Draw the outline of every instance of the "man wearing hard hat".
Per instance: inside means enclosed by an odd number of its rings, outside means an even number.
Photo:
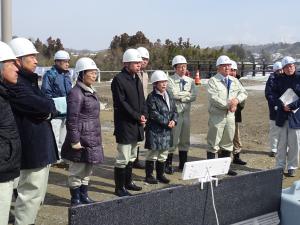
[[[9,91],[14,94],[11,97],[11,105],[17,124],[20,135],[22,150],[20,178],[18,188],[18,195],[15,207],[15,225],[26,224],[34,224],[39,208],[45,197],[47,187],[50,165],[58,160],[58,153],[54,135],[52,129],[51,124],[49,120],[57,113],[52,99],[47,99],[38,87],[38,75],[34,73],[37,65],[37,51],[33,44],[28,39],[22,38],[15,38],[9,44],[17,58],[16,63],[19,70],[17,84],[13,85],[8,85]]]
[[[238,103],[245,101],[248,95],[244,88],[236,78],[229,76],[232,62],[228,56],[223,55],[218,58],[216,63],[217,69],[217,74],[209,79],[207,87],[209,104],[208,107],[209,117],[208,126],[207,142],[209,147],[207,151],[207,159],[214,159],[217,152],[219,157],[230,157],[231,153],[233,150],[233,141],[235,130],[235,113]],[[228,175],[236,175],[236,172],[229,170]]]
[[[287,166],[287,176],[292,177],[296,176],[296,171],[299,165],[299,154],[300,144],[299,140],[300,134],[300,98],[299,100],[300,92],[300,76],[296,75],[295,59],[289,56],[285,56],[281,62],[283,70],[283,74],[274,79],[274,88],[272,88],[272,97],[275,101],[276,119],[276,124],[279,128],[279,134],[277,150],[276,162],[276,166],[285,170]],[[283,98],[288,94],[288,97]],[[293,98],[289,96],[294,96]]]
[[[178,114],[178,120],[177,125],[173,131],[174,133],[173,138],[173,147],[169,149],[169,154],[166,163],[166,173],[171,174],[173,173],[172,162],[173,154],[178,147],[179,153],[179,170],[182,170],[187,159],[188,152],[190,145],[190,117],[191,103],[196,100],[197,92],[195,84],[194,79],[186,76],[187,66],[187,62],[184,56],[178,55],[173,58],[172,62],[172,66],[175,70],[175,74],[169,78],[169,86],[168,88],[174,97],[177,110]]]
[[[270,74],[265,87],[265,96],[268,102],[269,112],[269,120],[270,118],[269,125],[269,132],[270,152],[270,157],[275,157],[277,150],[278,140],[279,130],[275,123],[276,116],[276,112],[275,107],[276,106],[275,99],[273,99],[272,90],[274,86],[274,80],[279,76],[282,74],[282,66],[281,62],[277,61],[279,62],[274,63],[273,68],[273,73]]]
[[[115,185],[115,194],[118,196],[127,196],[132,195],[127,190],[140,191],[142,188],[136,185],[132,180],[132,172],[133,162],[136,158],[138,141],[139,142],[144,140],[144,126],[147,120],[147,109],[142,84],[137,74],[140,70],[141,66],[142,58],[139,52],[135,49],[127,49],[123,55],[123,62],[124,66],[121,72],[114,77],[111,86],[113,99],[114,115],[114,134],[116,138],[117,146],[117,153],[114,171]]]
[[[72,87],[70,76],[69,65],[70,58],[69,53],[63,50],[60,50],[55,53],[54,58],[55,65],[53,65],[51,69],[46,72],[43,77],[43,83],[42,81],[41,91],[49,98],[53,99],[58,102],[66,102],[65,98],[70,91]],[[58,115],[58,117],[52,119],[51,122],[57,145],[60,157],[61,149],[62,145],[65,139],[66,133],[66,115],[64,111],[63,114]],[[64,104],[64,105],[66,109],[66,104]]]
[[[1,163],[0,167],[0,224],[8,224],[9,214],[14,184],[14,179],[19,177],[20,173],[21,155],[21,143],[19,135],[18,130],[12,110],[9,101],[10,98],[8,89],[6,84],[9,83],[13,85],[17,83],[18,74],[17,73],[18,69],[15,65],[16,58],[15,55],[9,46],[5,42],[0,42],[0,112],[0,147],[0,153],[1,151],[0,158]]]
[[[149,61],[149,54],[148,50],[144,47],[139,47],[137,49],[141,56],[143,61],[142,60],[140,72],[137,73],[142,83],[144,94],[145,98],[147,98],[148,92],[148,85],[149,77],[147,72],[145,71],[148,65]],[[141,162],[139,159],[140,146],[138,146],[137,152],[137,156],[134,162],[133,163],[133,167],[136,168],[141,169],[145,169],[145,167]]]

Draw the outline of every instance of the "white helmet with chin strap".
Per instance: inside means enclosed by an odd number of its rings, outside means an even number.
[[[68,52],[64,50],[60,50],[56,52],[54,56],[54,60],[70,60],[70,56]]]
[[[289,56],[285,56],[282,60],[281,62],[282,66],[283,69],[286,65],[290,64],[293,64],[297,61],[295,59]]]
[[[90,58],[86,57],[81,57],[83,58],[78,59],[75,66],[75,72],[79,74],[81,71],[90,70],[97,70],[99,73],[100,71],[95,62]]]
[[[144,47],[141,47],[137,48],[137,49],[143,59],[144,58],[149,59],[150,58],[149,53],[149,51]]]
[[[176,66],[178,64],[187,64],[187,62],[184,56],[180,55],[178,55],[174,57],[172,61],[172,67]]]
[[[225,55],[221,55],[220,58],[219,56],[216,62],[216,66],[227,64],[232,65],[232,61],[231,60],[228,56]]]
[[[168,78],[165,72],[160,70],[156,70],[156,72],[155,70],[151,76],[151,80],[150,78],[152,84],[156,83],[154,82],[163,81],[167,81],[168,79]]]
[[[36,49],[32,42],[25,38],[21,37],[17,38],[16,38],[12,40],[11,40],[9,44],[12,49],[14,52],[16,56],[16,57],[20,57],[28,55],[37,54],[39,53]]]
[[[142,57],[138,50],[134,49],[128,49],[124,52],[123,57],[123,63],[130,62],[143,62]]]
[[[231,60],[232,65],[231,63],[231,69],[238,70],[237,63],[235,61]]]
[[[5,43],[0,41],[0,62],[3,62],[9,60],[15,60],[16,58],[16,57],[11,48]]]
[[[278,61],[279,62],[275,62],[273,65],[273,72],[275,72],[282,69],[282,63]]]

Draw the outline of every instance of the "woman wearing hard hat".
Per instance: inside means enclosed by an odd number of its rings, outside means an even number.
[[[168,183],[171,181],[164,176],[165,162],[167,158],[168,153],[168,149],[173,145],[172,136],[172,129],[176,126],[177,120],[177,112],[175,102],[171,94],[167,91],[168,77],[163,71],[157,70],[151,76],[151,82],[153,85],[153,90],[147,98],[147,106],[149,118],[145,127],[146,135],[145,147],[148,151],[146,158],[146,169],[145,167],[146,176],[145,180],[147,183],[154,184],[158,183],[158,181],[164,183]],[[153,175],[154,163],[156,166],[156,180]]]
[[[95,202],[88,197],[88,186],[93,167],[96,164],[103,163],[104,157],[103,152],[100,121],[99,117],[100,113],[100,106],[98,98],[95,91],[92,86],[96,81],[99,74],[99,70],[93,60],[84,56],[76,61],[75,71],[78,75],[76,85],[71,90],[67,98],[67,133],[65,141],[62,147],[62,158],[69,162],[69,168],[68,185],[70,189],[71,199],[71,206],[82,204],[87,204]]]
[[[177,109],[178,115],[178,122],[176,127],[174,130],[174,134],[173,147],[169,149],[169,154],[166,163],[166,173],[171,174],[173,173],[172,162],[173,154],[178,147],[179,153],[179,170],[182,170],[187,159],[188,152],[190,145],[190,117],[191,103],[196,100],[197,92],[194,80],[191,78],[186,76],[187,66],[187,62],[184,56],[178,55],[173,58],[172,62],[172,66],[175,70],[175,74],[169,78],[169,89],[174,97]]]
[[[16,123],[9,101],[10,96],[6,84],[9,83],[13,85],[17,83],[18,74],[17,73],[18,69],[15,65],[16,58],[13,52],[9,46],[5,42],[0,42],[0,112],[0,153],[0,162],[1,160],[0,169],[0,224],[8,224],[9,214],[10,209],[13,190],[14,179],[19,177],[20,173],[21,155],[21,144]]]
[[[50,121],[53,115],[57,114],[53,100],[45,97],[38,86],[38,75],[34,73],[37,65],[37,51],[33,44],[28,39],[22,38],[14,38],[9,44],[17,57],[16,64],[19,69],[18,74],[19,75],[17,84],[12,85],[8,85],[10,92],[14,93],[11,97],[11,104],[17,124],[22,145],[21,166],[20,178],[18,186],[18,194],[15,207],[15,225],[24,224],[34,224],[39,208],[45,197],[47,187],[50,165],[56,162],[58,158],[57,148]]]
[[[296,171],[299,165],[299,154],[300,144],[299,140],[300,136],[300,110],[298,110],[300,106],[300,76],[296,75],[295,59],[289,56],[287,56],[282,59],[283,74],[275,78],[274,83],[274,88],[270,91],[272,91],[272,97],[275,101],[276,119],[276,124],[279,128],[279,134],[277,150],[276,163],[276,167],[279,167],[285,170],[287,166],[287,176],[292,177],[296,176]],[[288,96],[288,98],[284,98],[284,96]],[[289,97],[294,95],[294,98]]]

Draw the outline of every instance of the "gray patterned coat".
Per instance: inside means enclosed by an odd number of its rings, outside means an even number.
[[[173,141],[172,140],[172,134],[171,130],[168,126],[169,121],[174,120],[177,125],[177,118],[178,116],[176,108],[175,102],[172,95],[168,91],[170,106],[170,110],[166,102],[163,98],[161,94],[157,94],[154,89],[148,96],[147,99],[148,119],[145,130],[146,137],[145,146],[146,149],[155,150],[164,150],[169,149],[172,145]]]

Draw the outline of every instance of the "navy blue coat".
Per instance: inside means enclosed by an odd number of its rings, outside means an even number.
[[[147,109],[142,84],[137,74],[133,76],[126,71],[125,67],[121,72],[115,76],[112,82],[111,87],[113,99],[114,113],[114,123],[115,127],[114,134],[116,138],[116,142],[122,144],[131,144],[136,143],[144,139],[144,132],[143,125],[139,123],[141,115],[147,116]]]
[[[7,92],[7,89],[4,84],[0,81],[0,141],[0,183],[9,181],[19,176],[20,172],[21,156],[21,144],[16,123],[9,102],[9,96]]]
[[[170,110],[166,102],[160,94],[157,94],[155,90],[148,95],[147,99],[148,119],[145,130],[146,135],[145,148],[153,150],[166,150],[172,147],[173,142],[172,129],[168,127],[168,123],[172,120],[177,124],[177,120],[178,116],[176,108],[175,102],[172,95],[168,92],[169,96]]]
[[[276,104],[276,99],[274,99],[274,97],[272,93],[272,89],[274,88],[274,81],[277,76],[280,76],[276,73],[271,73],[266,83],[265,90],[265,96],[267,100],[269,109],[269,116],[270,120],[275,120],[276,118],[276,112],[275,108]]]
[[[92,93],[82,84],[77,83],[71,90],[67,98],[67,133],[65,141],[62,147],[62,158],[77,162],[90,163],[95,164],[102,163],[104,159],[102,144],[101,132],[100,119],[100,104],[97,97],[96,92]],[[78,150],[72,148],[71,144],[77,144],[79,141],[83,148]]]
[[[278,109],[277,108],[276,121],[276,125],[280,127],[284,125],[285,121],[288,120],[289,127],[293,129],[300,129],[300,111],[299,109],[296,113],[290,112],[285,112],[283,109],[283,104],[279,98],[280,98],[288,88],[290,88],[300,97],[300,76],[296,76],[295,74],[290,76],[284,74],[281,76],[279,76],[275,78],[274,83],[274,87],[272,90],[272,98],[273,98]],[[300,98],[296,101],[288,105],[290,109],[294,110],[300,107]]]
[[[16,121],[20,135],[22,148],[21,169],[31,169],[45,167],[45,166],[56,162],[58,158],[58,153],[55,139],[49,119],[50,113],[55,114],[56,110],[53,100],[46,97],[44,95],[38,87],[38,75],[34,73],[30,73],[23,71],[19,71],[18,81],[16,85],[8,85],[10,96],[10,102]]]

